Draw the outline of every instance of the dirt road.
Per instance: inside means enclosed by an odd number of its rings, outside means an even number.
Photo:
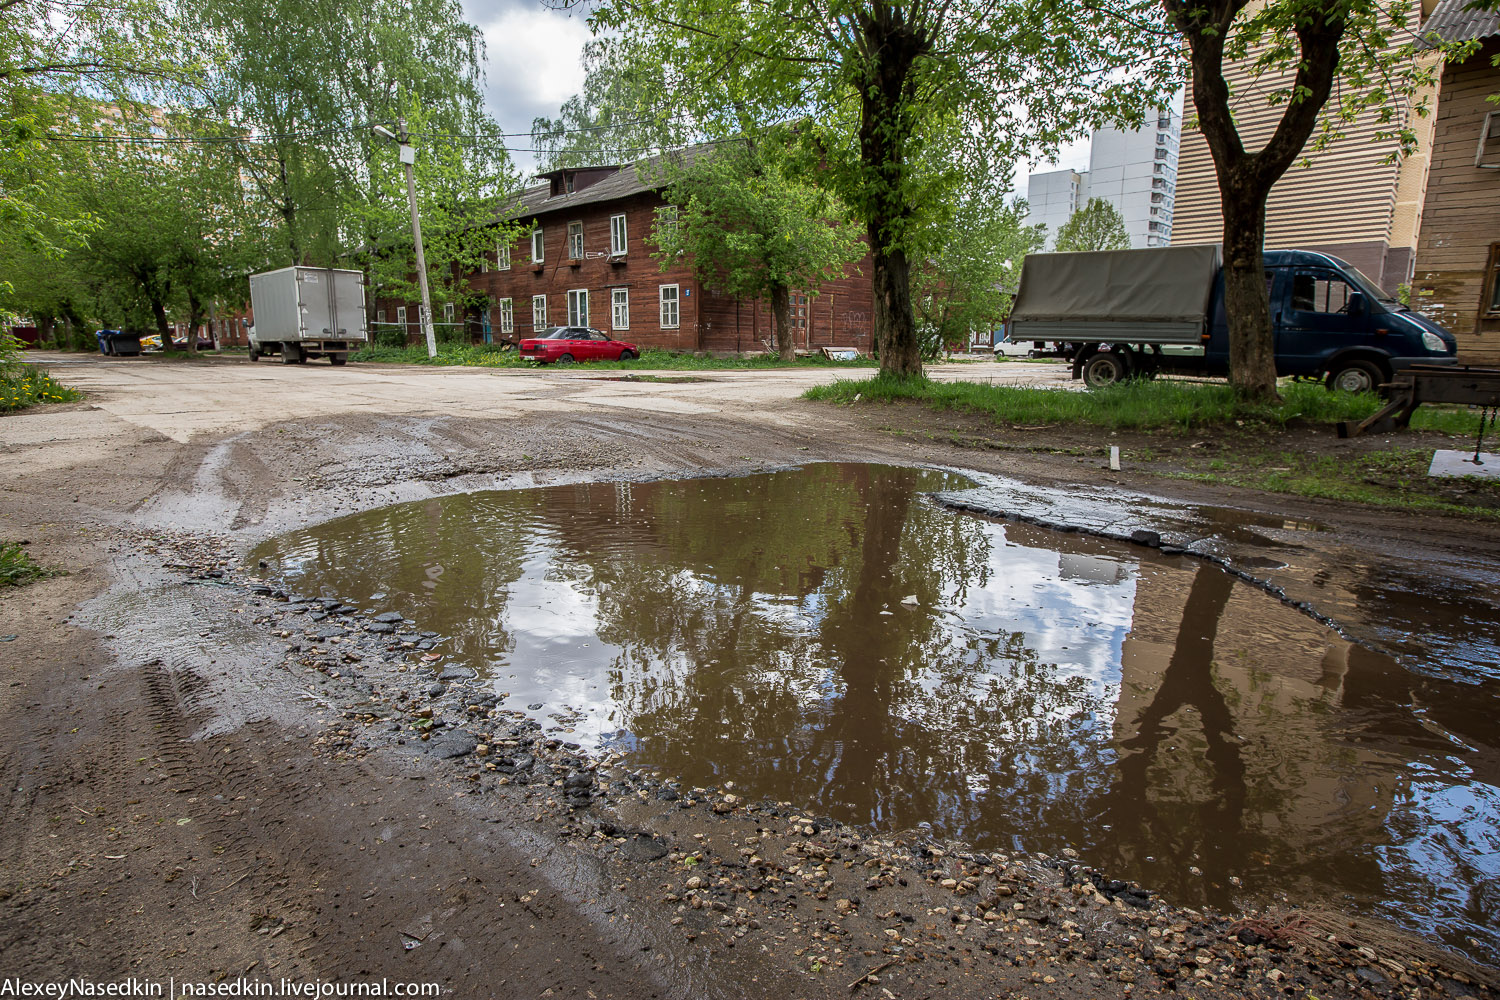
[[[786,814],[679,810],[625,780],[617,802],[586,823],[552,800],[563,788],[514,785],[433,752],[358,738],[402,678],[378,676],[351,644],[344,665],[314,658],[272,598],[229,585],[253,543],[289,528],[384,504],[479,488],[757,470],[816,460],[944,464],[1050,483],[1098,484],[1108,476],[1095,457],[998,454],[957,449],[941,435],[886,433],[890,415],[803,404],[797,395],[826,372],[709,372],[683,383],[621,382],[580,371],[524,373],[366,366],[334,368],[62,358],[53,373],[89,393],[85,402],[0,418],[0,539],[25,539],[34,558],[69,573],[0,595],[3,727],[10,737],[0,750],[0,947],[6,975],[34,981],[82,977],[186,982],[396,980],[439,984],[455,996],[1142,996],[1189,988],[1192,996],[1472,995],[1489,973],[1453,962],[1463,979],[1442,977],[1407,950],[1403,971],[1361,975],[1315,934],[1279,941],[1205,914],[1135,909],[1079,885],[1076,874],[1025,859],[970,858],[977,909],[936,880],[908,876],[933,860]],[[1494,528],[1183,486],[1181,501],[1240,505],[1335,526],[1308,554],[1321,576],[1289,570],[1276,584],[1338,604],[1342,563],[1380,558],[1453,581],[1489,581],[1500,547]],[[979,374],[1047,382],[1057,369],[1021,364],[980,368]],[[799,860],[754,883],[742,860],[756,852]],[[827,885],[798,882],[803,861],[827,875]],[[974,377],[975,366],[955,366],[938,377]],[[558,782],[581,767],[558,757]]]

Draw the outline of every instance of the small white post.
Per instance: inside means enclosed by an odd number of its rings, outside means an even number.
[[[1110,448],[1110,469],[1113,471],[1120,471],[1121,467],[1120,462],[1120,451],[1118,445],[1112,445]]]

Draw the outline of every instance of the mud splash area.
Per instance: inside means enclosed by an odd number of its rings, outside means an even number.
[[[1371,614],[1401,640],[1388,653],[1352,641],[1292,605],[1195,555],[957,512],[932,498],[961,496],[976,484],[957,473],[887,466],[825,463],[773,474],[646,483],[583,484],[452,496],[378,509],[278,537],[253,554],[289,590],[393,611],[392,640],[443,653],[443,670],[477,673],[503,700],[569,742],[628,752],[634,765],[881,830],[918,828],[986,850],[1079,851],[1088,862],[1183,904],[1238,908],[1278,900],[1318,900],[1387,919],[1490,962],[1500,951],[1500,738],[1494,726],[1500,685],[1492,620],[1425,611],[1419,591],[1382,591]],[[1430,636],[1409,624],[1431,620]]]

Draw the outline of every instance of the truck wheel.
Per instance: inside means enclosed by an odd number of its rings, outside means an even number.
[[[1368,360],[1354,360],[1341,363],[1328,374],[1327,387],[1331,390],[1340,390],[1348,392],[1373,392],[1386,378],[1380,366]]]
[[[281,345],[281,359],[283,364],[297,364],[303,361],[303,352],[299,344],[285,343]]]
[[[1091,388],[1113,385],[1123,380],[1127,375],[1127,369],[1123,357],[1114,353],[1095,353],[1085,363],[1083,369],[1083,377],[1086,385]]]
[[[335,366],[342,366],[346,364],[347,360],[347,354],[335,353],[329,355],[330,363]]]
[[[248,349],[248,358],[252,363],[258,361],[261,356],[260,352],[253,346]]]

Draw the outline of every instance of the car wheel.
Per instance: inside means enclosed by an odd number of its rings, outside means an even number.
[[[997,362],[1006,362],[1011,359],[1002,352],[996,351],[994,354],[994,360]]]
[[[573,355],[569,353],[564,353],[557,358],[557,363],[561,365],[570,365],[574,363],[575,359]]]
[[[1327,381],[1327,387],[1331,390],[1339,390],[1349,392],[1372,392],[1386,379],[1380,366],[1373,362],[1365,360],[1355,360],[1341,363],[1338,367],[1330,371]]]
[[[628,361],[636,359],[638,355],[634,352],[628,349],[624,349],[619,356],[619,361]]]
[[[1083,377],[1086,385],[1091,388],[1101,387],[1116,384],[1126,377],[1127,369],[1122,357],[1113,353],[1096,353],[1085,362],[1083,369]]]

